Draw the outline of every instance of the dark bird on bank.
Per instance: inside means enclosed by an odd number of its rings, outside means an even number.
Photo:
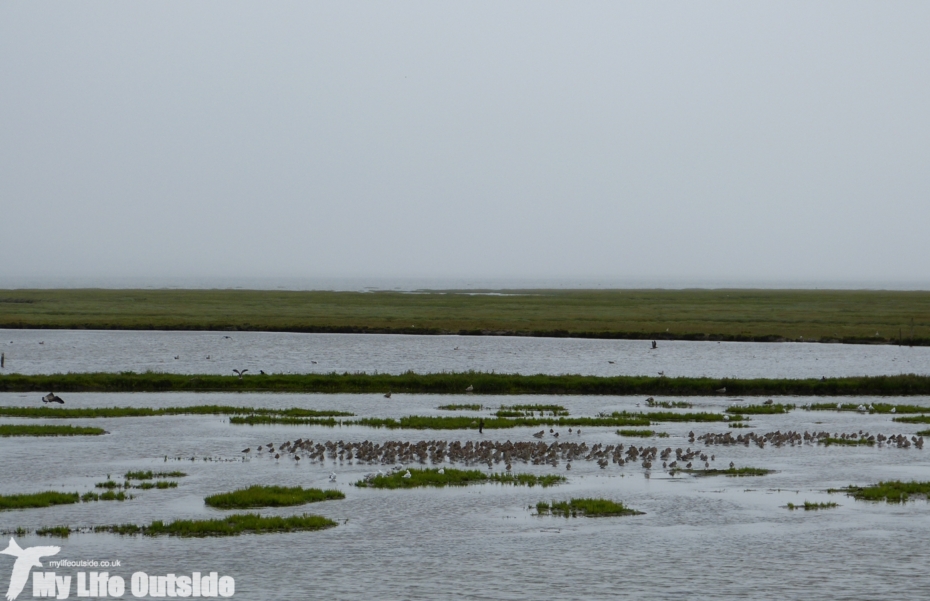
[[[249,370],[247,369],[240,370],[236,369],[231,370],[241,379],[244,374]]]
[[[179,359],[179,355],[177,355],[173,357],[175,358],[173,359],[177,360]]]
[[[392,394],[390,391],[382,396],[384,396],[384,398],[390,399]]]
[[[64,404],[64,400],[59,397],[52,392],[42,398],[44,403],[53,403]]]
[[[260,370],[260,374],[263,375],[267,375],[266,372],[265,372],[262,370]]]
[[[652,343],[652,349],[657,349],[657,341],[653,340]]]
[[[665,377],[665,375],[664,371],[659,371],[658,374],[661,377]]]

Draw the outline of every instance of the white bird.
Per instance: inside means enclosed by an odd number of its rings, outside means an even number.
[[[723,418],[724,421],[729,421],[729,417],[728,415],[724,415]]]
[[[842,404],[841,403],[837,403],[837,409],[841,409],[842,408]]]
[[[470,385],[466,388],[466,392],[473,392],[474,389],[472,385]]]
[[[444,468],[440,468],[437,473],[440,474],[444,474]]]
[[[6,597],[7,601],[14,601],[22,591],[27,582],[32,567],[43,567],[42,563],[38,561],[39,557],[55,555],[61,550],[59,546],[39,546],[22,549],[11,536],[9,546],[0,553],[10,555],[17,558],[14,564]]]
[[[405,479],[408,479],[412,477],[412,476],[409,470],[408,469],[402,477]]]
[[[336,473],[334,472],[330,474],[329,479],[330,482],[335,482],[337,477]]]
[[[893,413],[896,413],[896,407],[892,407],[891,411],[889,412]]]

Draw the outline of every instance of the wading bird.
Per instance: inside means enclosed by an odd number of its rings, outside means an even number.
[[[384,394],[384,398],[390,399],[392,394],[390,391],[388,393]]]

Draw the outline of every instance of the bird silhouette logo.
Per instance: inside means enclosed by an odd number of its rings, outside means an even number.
[[[8,547],[0,553],[16,557],[12,572],[6,597],[7,601],[13,601],[19,596],[26,584],[32,567],[42,567],[42,563],[38,561],[39,557],[55,555],[61,550],[59,546],[41,546],[21,548],[11,536]]]

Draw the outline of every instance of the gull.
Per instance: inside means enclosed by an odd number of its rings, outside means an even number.
[[[440,474],[444,474],[444,468],[440,468],[437,473]]]
[[[16,557],[12,572],[6,597],[7,601],[12,601],[19,596],[27,582],[32,567],[42,567],[42,563],[38,561],[39,557],[54,555],[60,552],[60,546],[38,546],[22,549],[11,536],[9,546],[0,553]]]
[[[241,379],[244,373],[245,373],[249,370],[247,369],[240,370],[236,369],[231,370],[236,374],[238,375],[239,379]]]
[[[893,413],[896,413],[896,407],[892,407],[891,411],[889,412]]]
[[[405,479],[408,479],[412,477],[412,476],[409,470],[408,469],[402,477]]]
[[[716,392],[719,393],[726,393],[726,387],[722,387],[724,388],[717,389]]]
[[[469,385],[466,389],[466,392],[473,392],[474,388],[473,385]]]
[[[64,404],[64,400],[59,397],[52,392],[42,398],[44,403],[53,403]]]
[[[335,482],[337,477],[336,473],[334,472],[332,472],[329,477],[329,481],[331,482]]]

